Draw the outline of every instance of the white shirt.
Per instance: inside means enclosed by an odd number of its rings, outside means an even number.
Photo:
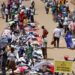
[[[5,12],[5,14],[8,14],[8,9],[6,7]]]
[[[34,15],[34,9],[31,9],[31,15]]]
[[[16,13],[15,18],[15,19],[13,20],[18,21],[18,13],[17,15]]]
[[[10,60],[15,61],[16,57],[15,59],[15,53],[8,52],[7,56],[8,54],[8,60],[9,60],[12,61]]]
[[[68,19],[69,21],[68,17],[65,17],[64,20],[63,25],[65,25],[63,26],[68,25]]]
[[[61,34],[61,29],[59,28],[55,28],[54,33],[53,31],[54,37],[60,38]]]

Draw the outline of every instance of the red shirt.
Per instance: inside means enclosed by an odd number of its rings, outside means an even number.
[[[52,65],[48,65],[50,68],[50,70],[53,74],[54,72],[54,66]]]
[[[19,15],[19,19],[22,23],[23,22],[24,14],[25,16],[24,12],[21,12]]]
[[[48,33],[49,32],[45,29],[43,29],[43,33],[42,37],[44,38],[47,37]]]

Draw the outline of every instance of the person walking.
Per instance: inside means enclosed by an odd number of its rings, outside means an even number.
[[[6,75],[6,69],[4,68],[6,68],[7,56],[6,46],[5,46],[0,50],[2,50],[2,54],[1,52],[0,57],[2,57],[2,66],[1,64],[2,75]]]
[[[35,2],[33,1],[32,0],[31,5],[31,6],[34,11],[34,15],[35,13]]]
[[[8,57],[7,62],[8,63],[7,66],[7,70],[11,69],[12,71],[12,75],[14,75],[14,70],[16,70],[16,58],[17,60],[14,47],[11,47],[10,45],[10,50],[7,54]]]
[[[45,6],[46,14],[50,13],[49,12],[49,3],[47,2],[46,1]]]
[[[31,12],[30,17],[31,22],[34,23],[34,10],[31,6],[30,8]]]
[[[59,48],[59,44],[61,33],[61,28],[57,27],[56,29],[55,27],[53,34],[54,46],[55,47]]]
[[[4,15],[6,6],[4,2],[1,4],[1,11],[2,17],[4,20]]]
[[[3,5],[1,5],[1,13],[3,20],[4,18],[4,14],[3,9]]]
[[[5,10],[6,20],[7,23],[8,21],[8,16],[9,12],[8,14],[8,8],[6,6]]]
[[[12,21],[14,21],[15,13],[15,9],[13,7],[11,11]]]
[[[8,11],[8,16],[10,20],[11,18],[11,5],[9,4],[7,5]]]
[[[48,33],[47,29],[43,26],[41,28],[43,29],[42,40],[42,51],[44,59],[47,59],[47,37]]]
[[[65,17],[64,20],[63,24],[64,32],[65,33],[66,33],[68,28],[69,22],[69,21],[68,17]]]
[[[41,27],[43,31],[42,38],[47,38],[48,33],[47,29],[43,26]]]
[[[47,40],[48,39],[44,38],[42,40],[42,45],[41,50],[42,48],[43,58],[46,59],[47,59]]]
[[[35,2],[33,0],[31,3],[31,7],[34,8],[35,8]]]

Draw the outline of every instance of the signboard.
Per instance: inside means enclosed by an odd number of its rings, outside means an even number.
[[[72,62],[70,61],[55,61],[55,72],[61,72],[65,73],[66,72],[72,72]]]

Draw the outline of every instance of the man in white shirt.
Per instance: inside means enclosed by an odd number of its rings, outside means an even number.
[[[5,12],[6,18],[6,22],[8,22],[8,8],[5,8]]]
[[[59,42],[61,34],[61,28],[57,27],[58,28],[55,28],[53,33],[54,43],[54,47],[60,48],[59,47]]]

